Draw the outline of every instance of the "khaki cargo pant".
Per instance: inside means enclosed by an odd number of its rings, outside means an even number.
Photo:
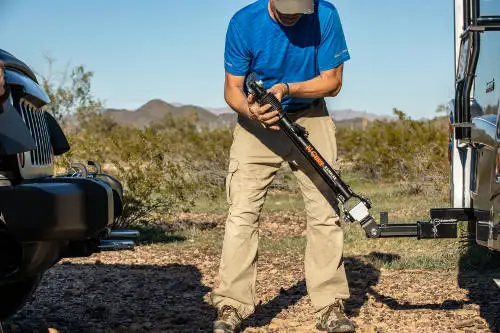
[[[305,256],[305,270],[307,290],[315,310],[319,311],[332,303],[336,299],[345,299],[350,296],[342,258],[343,252],[343,231],[339,225],[339,218],[328,202],[335,202],[331,192],[305,159],[282,131],[275,131],[265,128],[257,122],[240,117],[234,131],[234,139],[230,152],[229,172],[226,181],[226,190],[230,207],[226,225],[219,275],[220,286],[211,293],[211,301],[218,309],[227,304],[235,307],[244,319],[254,312],[256,302],[255,291],[258,250],[258,221],[268,188],[277,172],[284,162],[289,163],[298,181],[304,199],[307,217],[307,244]],[[334,124],[323,102],[290,117],[308,130],[310,141],[330,164],[335,163],[337,154]]]

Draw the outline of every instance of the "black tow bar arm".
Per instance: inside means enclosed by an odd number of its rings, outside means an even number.
[[[278,99],[271,93],[266,91],[263,85],[262,81],[257,81],[256,76],[253,72],[247,77],[246,84],[248,90],[255,98],[256,102],[260,105],[271,105],[270,111],[278,111],[278,124],[280,128],[306,158],[334,193],[341,207],[344,214],[344,219],[350,222],[359,222],[366,234],[370,238],[376,238],[380,237],[380,228],[369,212],[371,205],[369,199],[353,192],[351,188],[346,184],[342,180],[338,174],[327,162],[308,139],[308,134],[305,128],[293,122],[283,110],[282,105]]]

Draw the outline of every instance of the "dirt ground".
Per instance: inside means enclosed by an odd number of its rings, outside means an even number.
[[[209,332],[216,311],[204,300],[216,283],[219,259],[216,251],[206,251],[182,244],[166,243],[138,247],[133,251],[100,253],[89,258],[64,260],[46,273],[33,299],[15,316],[3,324],[5,332]],[[494,273],[482,274],[453,270],[380,270],[361,257],[347,257],[345,261],[351,290],[351,297],[347,302],[347,311],[360,332],[496,332],[500,324],[500,289],[493,284]],[[243,332],[314,332],[314,314],[306,291],[302,261],[292,254],[279,256],[265,250],[259,257],[257,290],[259,303],[255,314],[245,321]]]

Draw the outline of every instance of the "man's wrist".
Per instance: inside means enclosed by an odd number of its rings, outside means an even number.
[[[288,96],[290,96],[290,86],[289,84],[285,82],[286,83],[283,83],[285,87],[284,86],[285,91],[284,92],[283,97]]]
[[[245,106],[243,108],[243,112],[241,112],[245,117],[251,120],[255,120],[256,118],[254,114],[252,113],[251,108],[249,103],[247,102]]]

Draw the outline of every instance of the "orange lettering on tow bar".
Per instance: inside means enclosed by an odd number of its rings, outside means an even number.
[[[309,145],[305,147],[306,150],[316,162],[319,166],[323,167],[325,163],[311,145]]]

